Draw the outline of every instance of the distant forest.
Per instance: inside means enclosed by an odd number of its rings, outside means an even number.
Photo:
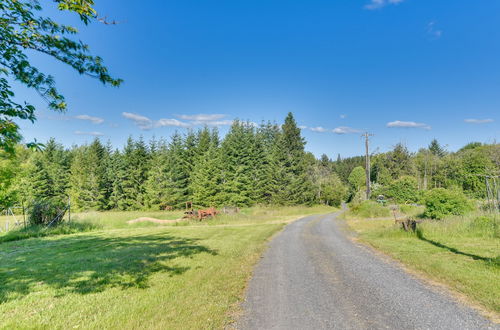
[[[285,205],[318,204],[339,205],[342,201],[351,200],[362,194],[364,186],[364,156],[331,160],[325,154],[318,159],[311,153],[305,151],[305,142],[291,112],[283,124],[267,123],[257,127],[249,122],[235,121],[222,140],[216,128],[203,128],[197,131],[191,130],[184,134],[176,133],[168,140],[160,139],[147,142],[142,139],[129,138],[121,151],[96,139],[90,144],[66,148],[51,138],[40,151],[34,150],[18,145],[14,154],[0,153],[0,209],[38,200],[53,199],[65,200],[71,198],[72,207],[81,210],[130,210],[182,208],[187,200],[198,206],[249,206],[259,204]],[[372,156],[371,173],[374,195],[381,193],[390,194],[392,186],[409,185],[419,191],[440,187],[461,190],[472,198],[484,198],[486,194],[484,175],[498,175],[500,168],[500,144],[471,143],[456,152],[448,152],[435,140],[428,146],[412,154],[403,144],[398,144],[390,151]]]

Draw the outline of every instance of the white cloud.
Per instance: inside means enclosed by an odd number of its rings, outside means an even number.
[[[202,125],[215,126],[228,126],[232,125],[234,121],[232,120],[217,120],[213,121],[191,121],[190,124],[194,126],[199,125],[204,126]]]
[[[310,128],[311,131],[316,132],[322,133],[326,132],[330,131],[329,130],[323,127],[319,126],[320,127],[314,127]]]
[[[192,122],[193,124],[198,125],[203,125],[205,124],[211,126],[230,126],[232,125],[234,121],[232,120],[221,120],[217,121],[205,121],[207,122],[200,121],[202,122],[198,121]],[[253,126],[258,126],[256,123],[251,122],[249,123]]]
[[[443,31],[439,29],[436,28],[436,22],[434,21],[432,21],[428,23],[427,28],[427,32],[432,38],[437,39],[441,38]]]
[[[494,120],[492,119],[465,119],[464,122],[468,123],[477,124],[481,124],[494,122]]]
[[[369,3],[364,6],[365,9],[370,10],[374,10],[382,8],[388,5],[396,5],[401,3],[405,0],[371,0]]]
[[[351,128],[352,127],[340,126],[342,127],[338,127],[334,129],[333,128],[333,133],[338,134],[345,134],[360,133],[361,131],[357,129]]]
[[[182,121],[177,119],[169,119],[163,118],[156,121],[142,115],[127,112],[123,112],[122,116],[134,122],[134,124],[142,130],[149,130],[160,127],[176,127],[187,128],[200,125],[217,126],[229,126],[233,124],[233,120],[215,120],[225,118],[226,115],[215,114],[213,115],[206,115],[202,114],[198,115],[176,115],[178,118],[186,120]],[[254,122],[250,124],[257,126]]]
[[[140,115],[132,113],[126,112],[122,112],[122,116],[133,121],[135,125],[139,127],[142,130],[149,130],[153,128],[153,121],[147,117]]]
[[[86,115],[78,115],[74,117],[75,119],[89,121],[93,123],[94,124],[100,124],[104,122],[104,119],[102,118]]]
[[[390,128],[422,128],[420,129],[430,130],[431,128],[432,127],[424,123],[419,123],[411,121],[402,121],[396,120],[398,121],[389,122],[386,126]]]
[[[155,127],[181,127],[186,128],[192,126],[188,123],[182,122],[176,119],[158,119],[160,120],[154,122],[153,125]]]
[[[341,113],[340,118],[343,119],[347,118],[347,115],[343,114],[342,115]]]
[[[195,115],[176,115],[179,119],[191,121],[202,122],[212,121],[216,121],[224,118],[228,116],[227,115],[221,114],[197,114]]]
[[[228,116],[224,114],[197,114],[193,115],[176,115],[177,118],[188,121],[190,125],[195,126],[199,125],[204,126],[202,125],[215,126],[229,126],[233,124],[234,120],[224,119]]]
[[[83,135],[94,136],[98,137],[99,136],[104,136],[104,133],[95,131],[91,132],[75,131],[74,130],[74,134],[79,135]]]
[[[338,127],[332,130],[333,129],[329,129],[319,126],[317,127],[299,126],[299,128],[308,130],[319,133],[325,133],[332,132],[336,134],[346,134],[359,133],[362,131],[360,130],[349,127],[344,126]]]

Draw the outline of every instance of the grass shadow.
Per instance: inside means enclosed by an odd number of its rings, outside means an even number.
[[[72,292],[82,294],[100,292],[112,287],[125,289],[133,287],[138,288],[148,288],[148,278],[159,272],[169,273],[171,277],[183,273],[190,269],[175,264],[175,258],[186,257],[190,258],[201,253],[217,255],[216,251],[199,244],[197,239],[178,237],[162,234],[152,234],[122,237],[104,237],[90,234],[64,237],[49,240],[37,239],[0,245],[0,304],[18,298],[37,290],[40,285],[54,288],[58,297]]]
[[[36,238],[57,235],[64,235],[82,232],[88,232],[102,228],[95,224],[88,222],[72,222],[70,223],[63,223],[53,227],[41,226],[36,225],[32,226],[24,227],[12,230],[3,235],[0,235],[0,244],[3,243],[22,240],[32,238]]]
[[[494,258],[483,257],[478,255],[473,254],[464,252],[436,241],[429,239],[425,237],[422,230],[417,229],[416,234],[417,238],[423,241],[431,244],[435,246],[440,248],[445,249],[455,254],[460,255],[466,256],[471,258],[474,260],[480,260],[486,262],[495,266],[500,266],[500,256],[498,256]]]

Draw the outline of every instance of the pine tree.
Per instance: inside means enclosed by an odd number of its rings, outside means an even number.
[[[83,209],[103,210],[107,209],[109,194],[108,188],[110,183],[108,180],[106,168],[109,156],[107,150],[102,144],[99,139],[95,139],[90,146],[85,146],[77,148],[74,152],[72,164],[70,170],[70,195],[72,199],[72,204],[78,208]]]
[[[220,195],[222,186],[221,183],[221,162],[220,151],[218,147],[218,140],[212,140],[206,152],[204,157],[200,158],[195,164],[191,178],[190,190],[192,193],[192,200],[195,205],[207,207],[210,206],[218,206],[224,204]]]
[[[111,192],[108,203],[108,209],[114,209],[125,210],[129,208],[128,201],[124,198],[126,197],[124,192],[123,185],[125,181],[126,175],[126,166],[123,154],[120,151],[116,150],[110,155],[110,158],[108,168],[108,179],[111,178]]]
[[[257,142],[261,144],[263,151],[263,155],[261,159],[261,170],[259,174],[259,182],[257,188],[259,196],[259,201],[268,204],[273,203],[277,188],[277,172],[280,167],[279,163],[276,158],[278,145],[281,134],[281,128],[275,123],[268,122],[262,124],[258,130],[256,138]]]
[[[172,137],[168,150],[168,154],[165,190],[165,202],[169,205],[179,209],[188,199],[188,188],[190,171],[191,165],[184,149],[185,144],[181,136],[176,132]]]
[[[253,197],[255,196],[255,187],[253,184],[253,179],[255,170],[252,153],[254,150],[254,128],[248,123],[243,123],[236,120],[222,143],[221,148],[222,183],[221,202],[235,206],[248,206],[254,203]]]
[[[160,141],[156,146],[156,150],[152,155],[150,168],[147,181],[146,182],[146,206],[151,209],[160,209],[168,206],[166,192],[167,194],[168,170],[168,148],[165,141]]]
[[[437,140],[438,139],[433,139],[430,144],[428,148],[431,153],[436,156],[441,157],[445,156],[446,154],[446,153],[445,149],[441,146]]]
[[[132,210],[143,209],[145,206],[145,200],[146,196],[145,191],[145,185],[149,168],[149,153],[146,145],[142,137],[137,141],[135,141],[131,138],[129,138],[123,154],[124,176],[121,185],[123,195],[121,203],[123,209]]]
[[[33,165],[29,174],[32,179],[30,182],[32,194],[30,197],[37,200],[42,199],[53,198],[63,200],[67,199],[67,191],[69,184],[69,169],[70,159],[67,151],[60,144],[56,143],[54,139],[50,139],[46,145],[45,149],[41,152],[34,154],[33,161]]]
[[[389,170],[393,179],[397,179],[404,175],[413,175],[415,171],[413,162],[412,155],[408,150],[406,146],[401,143],[398,143],[391,152],[387,153],[385,161],[386,168]]]
[[[304,148],[305,142],[301,135],[300,129],[297,125],[292,113],[289,113],[282,128],[282,133],[275,149],[275,153],[276,185],[277,190],[273,198],[275,203],[289,205],[311,203],[314,199],[314,189],[308,176],[307,165]]]

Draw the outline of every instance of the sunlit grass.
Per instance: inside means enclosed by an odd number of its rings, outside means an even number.
[[[194,221],[188,226],[169,226],[145,223],[128,225],[126,221],[142,216],[170,219],[179,216],[174,212],[122,212],[88,213],[75,216],[74,223],[99,224],[99,228],[86,232],[0,243],[0,328],[97,328],[127,329],[132,328],[171,329],[201,329],[224,328],[233,320],[252,269],[266,245],[266,241],[289,221],[309,214],[334,212],[334,208],[320,207],[296,207],[292,208],[258,208],[244,209],[239,214],[223,216],[203,222]]]
[[[472,300],[498,316],[500,312],[500,240],[494,222],[484,220],[480,214],[473,214],[466,217],[454,217],[439,221],[433,221],[429,220],[419,225],[417,233],[408,233],[401,230],[399,225],[394,224],[394,220],[372,220],[350,219],[348,223],[359,235],[360,239],[385,252],[417,271],[448,285],[455,290],[467,296]]]

